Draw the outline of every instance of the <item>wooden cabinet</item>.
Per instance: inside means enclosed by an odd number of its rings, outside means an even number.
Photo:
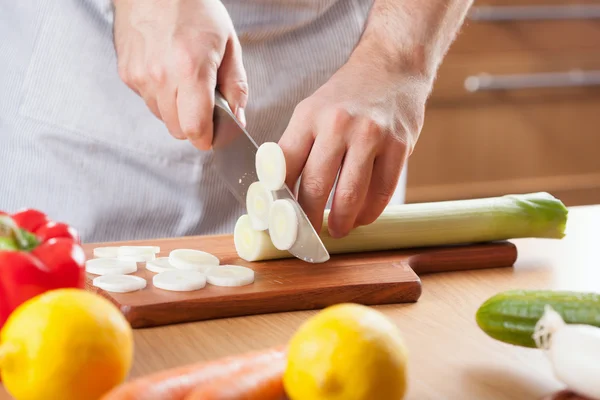
[[[600,1],[512,0],[476,0],[459,35],[442,64],[427,107],[424,126],[418,143],[409,161],[407,202],[416,202],[491,196],[520,192],[547,191],[559,197],[568,205],[593,204],[600,203]]]

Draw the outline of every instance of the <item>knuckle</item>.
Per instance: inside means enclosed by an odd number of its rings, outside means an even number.
[[[359,203],[361,199],[360,192],[360,186],[357,182],[352,184],[349,184],[343,187],[338,187],[336,191],[336,195],[341,202],[347,205],[355,205]]]
[[[208,123],[204,122],[201,120],[194,120],[196,121],[191,121],[185,124],[182,124],[181,129],[185,137],[196,140],[203,138],[209,131],[208,127]]]
[[[222,87],[223,91],[233,95],[238,102],[245,104],[248,98],[249,90],[248,83],[244,80],[231,80],[220,83],[220,87]]]
[[[234,83],[234,85],[238,93],[244,98],[248,98],[249,92],[249,86],[246,80],[239,80]]]
[[[196,64],[194,54],[191,46],[189,46],[187,41],[179,39],[175,41],[173,45],[174,58],[174,62],[176,70],[182,75],[186,77],[194,74],[196,70]]]
[[[360,128],[359,132],[358,139],[363,145],[372,147],[373,144],[378,143],[385,137],[387,136],[388,131],[383,125],[371,118],[364,118],[360,123]]]
[[[166,81],[166,71],[165,66],[159,63],[154,63],[148,66],[149,74],[150,79],[154,82],[160,85],[164,84]]]
[[[134,69],[129,69],[128,75],[129,79],[129,84],[139,89],[143,87],[146,80],[144,70],[141,68],[132,68]]]
[[[325,184],[321,179],[313,177],[303,182],[303,188],[306,195],[312,198],[317,199],[322,199],[328,196],[328,192]]]
[[[129,70],[126,64],[120,63],[118,65],[118,74],[121,80],[125,83],[129,85],[131,84]]]
[[[225,38],[217,32],[189,32],[179,31],[176,36],[173,45],[173,50],[175,67],[179,74],[188,78],[198,74],[200,69],[207,69],[211,74],[217,71],[224,51],[225,43]]]
[[[199,124],[191,124],[187,123],[189,124],[182,124],[181,129],[183,135],[188,138],[193,139],[197,139],[199,138],[201,133],[201,129],[199,128]]]
[[[345,108],[341,107],[336,107],[329,110],[328,113],[330,125],[333,130],[341,129],[347,126],[350,122],[354,120],[354,115]]]
[[[312,107],[311,103],[308,99],[304,99],[298,103],[294,109],[293,115],[295,115],[300,118],[302,118],[306,117],[310,115],[312,111]]]
[[[390,184],[388,184],[375,192],[373,198],[374,203],[379,206],[385,206],[388,204],[392,197],[394,193],[395,189],[395,187]]]
[[[221,59],[220,55],[217,51],[213,50],[212,51],[208,51],[198,63],[198,68],[193,70],[196,76],[201,76],[204,81],[212,82],[217,83],[218,79],[218,71],[220,67],[220,63]]]

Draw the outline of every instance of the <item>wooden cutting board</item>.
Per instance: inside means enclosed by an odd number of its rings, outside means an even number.
[[[161,252],[156,256],[167,256],[172,249],[187,248],[207,251],[219,257],[222,264],[235,264],[250,267],[255,271],[255,283],[241,287],[218,287],[207,284],[205,288],[192,292],[171,292],[155,288],[152,284],[152,278],[155,274],[145,269],[145,263],[138,264],[138,270],[135,275],[145,278],[148,283],[146,288],[140,291],[127,293],[108,293],[91,285],[95,275],[87,274],[86,288],[107,298],[120,308],[133,328],[141,328],[212,319],[278,312],[284,312],[323,308],[340,302],[353,302],[368,305],[417,302],[422,290],[419,274],[512,266],[517,258],[517,250],[514,244],[507,242],[488,243],[475,245],[335,255],[327,263],[311,264],[294,258],[261,262],[247,262],[237,257],[232,237],[228,235],[221,235],[115,243],[89,244],[83,246],[88,258],[93,258],[92,249],[99,246],[132,245],[149,245],[160,246]]]

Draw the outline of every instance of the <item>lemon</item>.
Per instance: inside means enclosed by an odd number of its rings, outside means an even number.
[[[289,400],[398,400],[404,398],[407,388],[407,350],[399,329],[383,314],[369,307],[345,303],[326,308],[305,322],[297,331],[289,342],[287,367],[284,373],[283,381]]]
[[[77,289],[58,289],[46,292],[23,303],[9,317],[0,334],[0,372],[5,389],[17,400],[96,400],[126,378],[132,362],[133,352],[133,337],[131,327],[121,313],[112,303],[96,294]]]

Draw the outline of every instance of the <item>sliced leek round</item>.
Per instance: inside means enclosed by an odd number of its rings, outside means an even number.
[[[251,184],[248,189],[246,197],[246,206],[247,212],[251,219],[252,227],[256,230],[264,230],[268,229],[269,213],[270,208],[274,201],[273,193],[265,187],[260,181],[258,181]]]
[[[85,267],[86,272],[97,275],[118,274],[120,275],[133,273],[137,271],[137,265],[135,261],[124,260],[117,258],[95,258],[95,259],[86,260]]]
[[[100,276],[93,278],[92,285],[108,292],[121,293],[126,293],[136,291],[143,289],[147,286],[147,281],[140,277],[131,275],[113,274]]]
[[[276,191],[282,188],[285,184],[286,172],[286,163],[283,151],[277,143],[273,142],[264,142],[258,149],[255,158],[255,162],[256,172],[260,182],[269,190]]]
[[[204,271],[210,267],[215,266],[220,264],[219,258],[210,253],[193,249],[175,249],[169,253],[169,260],[170,264],[179,269],[189,270]]]
[[[105,247],[98,247],[93,249],[93,253],[94,257],[99,258],[117,258],[118,256],[118,251],[119,247],[117,246],[107,246]]]
[[[245,286],[254,282],[254,271],[251,269],[246,267],[235,265],[224,265],[213,267],[207,270],[206,275],[207,282],[212,285],[218,286],[231,287]]]
[[[116,249],[118,249],[118,256],[127,256],[150,253],[155,254],[160,252],[160,246],[120,246]]]
[[[269,234],[265,231],[258,231],[253,228],[249,215],[245,214],[237,219],[234,229],[234,246],[239,257],[246,261],[267,260],[271,258],[275,259],[286,257],[290,253],[281,251],[275,248],[272,243]]]
[[[299,218],[296,206],[290,199],[279,199],[274,201],[270,209],[269,218],[269,226],[268,230],[272,242],[275,247],[280,250],[289,250],[294,244],[298,236],[299,222]]]
[[[152,272],[157,273],[175,269],[175,268],[170,262],[168,257],[159,257],[153,260],[146,262],[146,269]]]
[[[206,284],[206,278],[205,274],[199,271],[189,270],[179,270],[176,269],[168,271],[161,272],[153,276],[153,285],[157,288],[169,291],[195,291],[204,288]]]
[[[134,254],[130,255],[119,256],[118,258],[122,260],[137,262],[146,262],[150,261],[155,260],[156,256],[154,253],[139,253],[141,254],[133,255]]]

